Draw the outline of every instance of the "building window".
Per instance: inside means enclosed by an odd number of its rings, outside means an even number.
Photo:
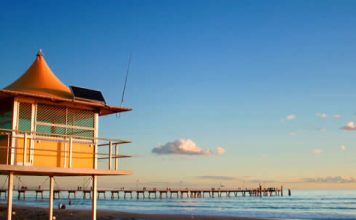
[[[20,103],[19,106],[19,117],[18,126],[18,130],[22,132],[31,132],[31,124],[32,108],[32,104],[28,103]]]
[[[8,105],[4,105],[2,109],[0,109],[0,128],[3,129],[12,129],[12,105],[10,104]]]
[[[35,130],[39,135],[44,134],[42,135],[48,134],[58,136],[68,135],[72,136],[92,138],[94,137],[95,123],[95,116],[94,112],[90,111],[57,106],[42,104],[37,104],[36,109],[35,122]],[[19,118],[19,131],[31,131],[31,104],[25,103],[20,103]]]

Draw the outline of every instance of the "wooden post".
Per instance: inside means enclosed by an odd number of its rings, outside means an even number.
[[[110,139],[109,144],[109,160],[108,169],[111,170],[112,160],[112,142]]]
[[[118,155],[119,157],[118,152],[118,144],[115,144],[115,170],[118,170],[118,165],[119,159]]]
[[[262,187],[263,186],[259,185],[259,196],[262,197]]]
[[[283,198],[283,187],[282,185],[280,190],[282,191],[280,193]]]
[[[7,210],[7,220],[11,220],[12,216],[12,205],[13,189],[13,174],[14,173],[10,172],[8,178],[8,196],[7,201],[8,205]]]
[[[73,141],[71,136],[69,139],[69,168],[72,168],[72,149]]]
[[[98,164],[97,160],[98,156],[97,158],[98,149],[97,151],[98,146],[97,144],[97,140],[95,140],[95,144],[93,145],[94,147],[93,162],[93,168],[96,169],[97,169]]]
[[[97,156],[98,150],[97,146],[98,142],[99,142],[97,138],[98,138],[99,128],[99,114],[97,113],[95,113],[94,122],[94,152],[94,165],[93,163],[94,169],[97,169],[98,165]]]
[[[7,134],[8,138],[7,152],[6,157],[6,165],[9,165],[9,159],[11,151],[11,145],[10,138],[10,134]]]
[[[54,177],[52,176],[50,176],[50,182],[49,197],[49,220],[53,220],[53,207],[54,191]]]
[[[10,165],[15,165],[15,153],[18,149],[18,147],[16,144],[16,138],[18,137],[14,137],[17,135],[18,125],[18,118],[19,102],[15,99],[13,108],[12,121],[12,126],[11,143],[10,160]]]
[[[25,131],[24,135],[24,139],[23,154],[23,166],[25,166],[26,158],[27,144],[27,134]]]
[[[92,177],[92,220],[96,220],[96,214],[97,198],[97,177],[98,176],[94,175]]]

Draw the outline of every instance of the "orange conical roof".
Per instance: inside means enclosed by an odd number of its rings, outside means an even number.
[[[60,98],[73,98],[71,90],[64,84],[60,81],[48,66],[45,60],[41,51],[39,51],[37,55],[36,59],[27,71],[19,78],[14,82],[5,88],[7,90],[22,92],[45,96]]]

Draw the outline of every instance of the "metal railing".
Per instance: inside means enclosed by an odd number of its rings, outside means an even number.
[[[1,159],[0,164],[11,165],[33,166],[33,160],[35,155],[48,156],[48,159],[53,159],[53,155],[55,156],[54,160],[58,159],[63,160],[63,165],[57,166],[55,167],[64,168],[73,168],[72,163],[74,159],[93,159],[93,165],[87,169],[119,170],[119,158],[127,158],[132,156],[119,154],[119,145],[128,143],[132,143],[130,141],[110,138],[92,138],[80,136],[44,133],[38,132],[29,132],[7,129],[0,129],[0,149],[5,153],[6,151],[6,159]],[[42,141],[53,143],[61,143],[62,148],[54,150],[43,146],[40,148],[36,148],[36,144]],[[81,144],[90,146],[94,148],[92,152],[86,152],[75,150],[73,148],[74,144]]]

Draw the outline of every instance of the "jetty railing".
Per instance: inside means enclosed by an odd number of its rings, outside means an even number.
[[[93,161],[93,165],[88,168],[92,169],[115,170],[119,170],[119,159],[131,157],[130,155],[119,154],[119,146],[123,144],[131,143],[130,141],[118,139],[108,138],[90,137],[70,135],[36,132],[29,132],[7,129],[0,129],[0,164],[7,165],[34,166],[35,155],[40,155],[43,157],[57,157],[57,160],[61,162],[55,167],[64,168],[73,168],[73,160],[80,158],[81,159],[88,159]],[[85,146],[92,147],[92,149],[83,151],[77,146]],[[54,143],[58,144],[58,147],[54,149],[53,144]],[[42,142],[41,148],[37,146]]]

